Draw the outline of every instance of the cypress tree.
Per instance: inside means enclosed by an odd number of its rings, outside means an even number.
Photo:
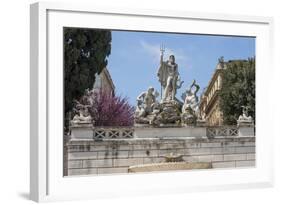
[[[80,28],[64,28],[64,32],[63,36],[64,40],[64,104],[65,124],[67,120],[67,114],[72,110],[73,106],[73,99],[79,99],[84,93],[86,88],[92,89],[93,85],[95,81],[95,74],[100,74],[103,69],[107,64],[107,58],[110,54],[111,48],[111,32],[107,30],[88,29]]]

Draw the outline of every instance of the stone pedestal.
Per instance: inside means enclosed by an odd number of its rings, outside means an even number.
[[[83,124],[79,124],[73,125],[70,127],[71,131],[71,139],[93,139],[93,125],[90,123],[85,123]]]
[[[242,136],[240,137],[247,136],[253,136],[255,135],[254,130],[254,125],[252,121],[253,120],[239,120],[237,121],[238,131],[238,136]]]
[[[135,127],[135,131],[134,136],[136,138],[160,138],[179,137],[205,137],[206,135],[206,128],[204,127],[195,127],[192,126],[188,127]]]
[[[250,136],[254,136],[255,132],[254,134],[254,127],[253,125],[247,126],[239,125],[238,128],[238,136],[241,137],[245,136],[246,137]]]
[[[168,124],[180,125],[181,118],[180,113],[180,106],[178,102],[176,101],[165,101],[160,103],[161,111],[157,116],[155,119],[155,124],[165,125]]]
[[[183,126],[195,126],[196,124],[196,116],[194,114],[188,113],[182,113],[181,116],[181,122]]]
[[[197,118],[196,125],[196,126],[201,127],[205,127],[206,125],[206,120],[198,119]]]

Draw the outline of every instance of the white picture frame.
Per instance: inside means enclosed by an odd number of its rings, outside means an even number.
[[[268,87],[260,85],[263,81],[270,82],[270,72],[273,68],[271,64],[272,60],[273,32],[273,19],[269,17],[263,17],[174,11],[141,10],[137,9],[111,8],[98,8],[94,5],[65,3],[53,3],[40,2],[31,5],[30,26],[30,75],[31,79],[30,86],[30,117],[31,121],[30,134],[30,198],[35,201],[44,201],[99,198],[121,196],[125,197],[134,195],[167,193],[244,188],[273,186],[273,144],[274,132],[270,129],[272,118],[268,113],[273,111],[270,100],[266,95],[270,95],[271,83]],[[54,71],[54,67],[63,67],[62,60],[62,26],[135,30],[182,32],[229,35],[256,36],[256,46],[257,72],[256,76],[257,88],[256,110],[257,114],[256,130],[257,156],[255,168],[192,171],[167,173],[126,175],[71,177],[63,178],[62,151],[63,147],[62,126],[62,70]],[[58,99],[57,105],[51,100]],[[56,120],[52,117],[58,116]],[[268,107],[268,110],[261,108]]]

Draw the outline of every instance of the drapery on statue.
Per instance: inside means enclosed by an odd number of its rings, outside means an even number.
[[[160,66],[157,73],[158,79],[161,85],[161,102],[167,101],[171,101],[175,100],[176,91],[180,88],[184,81],[180,81],[180,78],[178,70],[178,66],[176,62],[175,61],[175,57],[174,55],[170,55],[168,60],[164,62],[163,59],[163,55],[165,50],[163,46],[161,46],[160,49],[161,54],[160,57]]]

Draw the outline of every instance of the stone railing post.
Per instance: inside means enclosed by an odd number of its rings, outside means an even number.
[[[90,123],[81,124],[83,123],[79,124],[72,125],[70,128],[71,130],[71,139],[93,139],[93,125]]]
[[[238,136],[241,137],[245,136],[245,137],[249,136],[253,136],[255,135],[254,124],[252,122],[248,122],[244,121],[245,122],[238,121],[237,128],[238,126]]]
[[[254,121],[252,117],[248,115],[248,111],[249,107],[247,106],[242,106],[242,113],[239,117],[237,121],[238,131],[238,136],[242,136],[240,137],[247,136],[254,136],[255,134],[255,130]]]

